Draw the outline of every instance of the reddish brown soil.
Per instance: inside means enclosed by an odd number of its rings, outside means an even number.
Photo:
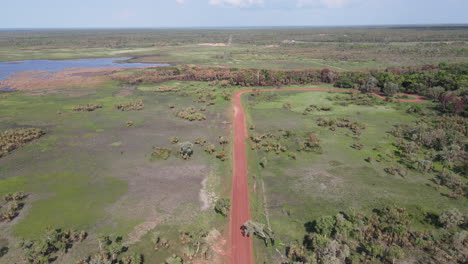
[[[121,68],[68,68],[56,72],[42,71],[27,71],[19,72],[10,77],[9,77],[4,80],[0,81],[0,88],[13,88],[20,91],[29,91],[43,89],[54,89],[66,87],[91,87],[100,85],[104,83],[109,75],[123,69]]]
[[[248,137],[245,114],[242,106],[241,97],[242,94],[252,92],[252,90],[242,90],[235,93],[233,97],[234,109],[234,132],[233,161],[233,170],[231,199],[232,203],[230,216],[229,259],[229,263],[234,264],[254,264],[252,244],[252,238],[242,236],[241,226],[248,220],[250,220],[250,207],[247,169],[246,152],[246,145],[245,141]],[[258,91],[326,91],[343,92],[347,93],[351,92],[350,90],[336,89],[308,88],[302,89],[264,89]],[[420,102],[425,101],[421,96],[407,95],[418,99],[413,100],[395,99],[395,101],[406,102]],[[375,94],[375,96],[386,99],[385,97]]]

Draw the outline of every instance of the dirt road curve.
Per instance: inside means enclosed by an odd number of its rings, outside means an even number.
[[[235,93],[233,97],[234,109],[234,117],[233,124],[234,128],[233,163],[232,191],[231,196],[232,203],[230,216],[229,259],[229,263],[234,264],[254,264],[252,242],[251,237],[243,237],[240,227],[248,220],[250,220],[250,211],[249,194],[247,170],[246,149],[246,145],[245,141],[248,137],[245,114],[242,106],[241,99],[241,94],[252,92],[252,90],[242,90]],[[305,88],[303,89],[263,89],[258,91],[326,91],[343,92],[347,93],[351,92],[350,90],[338,89]],[[395,99],[395,101],[408,102],[421,102],[425,100],[421,97],[412,95],[407,95],[417,99],[411,100]],[[379,95],[373,94],[380,98],[386,98]]]

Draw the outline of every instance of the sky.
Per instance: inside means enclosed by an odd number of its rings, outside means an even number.
[[[235,27],[258,26],[331,26],[367,25],[430,24],[468,24],[468,0],[39,0],[1,0],[3,12],[0,16],[0,28],[129,28],[136,27],[155,28],[178,27]]]

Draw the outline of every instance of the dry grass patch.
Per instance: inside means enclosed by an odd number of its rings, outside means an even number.
[[[143,110],[144,108],[144,104],[142,100],[133,100],[135,101],[130,101],[117,104],[115,106],[118,110],[125,111],[139,110]]]
[[[86,112],[90,112],[103,107],[101,104],[82,104],[75,106],[73,109],[73,111],[79,111]]]
[[[21,128],[17,129],[11,129],[0,133],[0,157],[7,153],[12,151],[24,145],[29,142],[39,138],[45,134],[43,130],[35,128]]]
[[[190,107],[186,108],[177,112],[176,113],[176,117],[177,117],[191,121],[201,121],[206,120],[206,115],[203,114],[199,112],[194,108],[193,107]]]

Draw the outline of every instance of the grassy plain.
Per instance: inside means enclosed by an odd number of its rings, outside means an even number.
[[[284,153],[278,155],[271,152],[249,150],[249,155],[256,158],[251,161],[249,170],[252,189],[254,207],[257,211],[255,218],[271,227],[276,236],[276,247],[281,252],[286,252],[284,246],[295,241],[302,242],[307,224],[325,215],[333,215],[354,209],[358,212],[370,212],[375,208],[390,204],[410,209],[409,213],[414,216],[414,226],[419,230],[432,229],[423,219],[426,212],[438,214],[449,208],[457,208],[462,211],[466,210],[466,199],[452,200],[442,195],[440,190],[432,181],[434,173],[420,173],[410,169],[405,177],[385,173],[385,168],[398,164],[397,149],[394,145],[396,139],[388,133],[396,124],[406,124],[416,121],[419,117],[405,112],[410,104],[396,103],[388,103],[369,106],[361,105],[338,106],[335,96],[349,96],[331,92],[289,92],[266,92],[259,96],[245,95],[244,100],[250,117],[249,122],[256,127],[250,134],[276,133],[279,129],[292,131],[296,137],[315,133],[320,141],[322,153],[298,152],[297,160],[292,159]],[[366,129],[362,133],[360,141],[365,146],[360,151],[351,147],[355,141],[353,134],[345,128],[338,128],[334,131],[317,125],[317,118],[345,118],[366,124]],[[271,247],[266,249],[261,241],[256,240],[256,253],[257,261],[280,261],[280,255]],[[306,115],[302,114],[309,105],[328,106],[332,107],[332,111],[316,111]],[[424,108],[431,108],[432,102],[418,103]],[[259,164],[265,156],[268,162],[264,169]],[[284,103],[292,104],[290,110],[283,108]],[[365,160],[371,156],[371,163]],[[379,98],[375,102],[383,102]],[[448,189],[441,192],[447,193]]]
[[[466,62],[468,37],[465,26],[437,26],[435,27],[365,27],[343,28],[260,28],[171,30],[156,29],[134,30],[74,30],[62,31],[58,30],[32,31],[0,31],[0,61],[32,59],[66,59],[90,57],[134,57],[131,61],[178,64],[214,65],[244,68],[315,69],[329,68],[338,71],[347,71],[430,64],[437,64],[441,62]],[[210,44],[220,43],[228,46],[214,46]],[[231,39],[231,45],[227,45]]]
[[[178,87],[181,91],[164,93],[126,87],[110,82],[106,86],[87,88],[67,88],[50,91],[19,92],[2,94],[0,98],[0,130],[22,127],[34,127],[43,129],[47,135],[0,158],[0,195],[21,190],[29,194],[25,208],[13,222],[0,224],[0,235],[7,240],[9,253],[0,259],[0,263],[10,263],[17,260],[22,253],[17,244],[22,239],[36,239],[44,235],[47,228],[58,228],[86,230],[90,235],[83,245],[75,247],[70,253],[59,259],[59,263],[71,263],[90,254],[97,246],[96,237],[100,234],[111,234],[122,235],[127,243],[135,248],[145,251],[146,263],[160,263],[171,254],[180,250],[178,232],[201,229],[208,231],[216,227],[221,232],[226,220],[212,211],[214,199],[229,195],[230,160],[222,162],[204,152],[202,147],[196,146],[193,158],[187,161],[177,156],[178,146],[170,144],[170,138],[177,135],[181,141],[193,141],[199,137],[217,145],[218,136],[229,134],[229,117],[226,111],[229,104],[218,95],[213,106],[195,102],[199,95],[197,91],[214,89],[206,83],[164,83],[165,87]],[[207,121],[191,122],[174,117],[174,111],[190,106],[206,108]],[[168,251],[143,250],[154,247],[149,238],[153,232],[159,232],[171,240],[171,247]],[[144,100],[144,109],[140,111],[120,111],[115,108],[115,104],[131,100]],[[173,155],[167,160],[152,161],[151,156],[153,146],[170,147]],[[103,108],[90,112],[72,112],[74,106],[87,103],[102,104]],[[176,109],[170,109],[167,105],[174,105]],[[130,127],[126,121],[132,121]]]

